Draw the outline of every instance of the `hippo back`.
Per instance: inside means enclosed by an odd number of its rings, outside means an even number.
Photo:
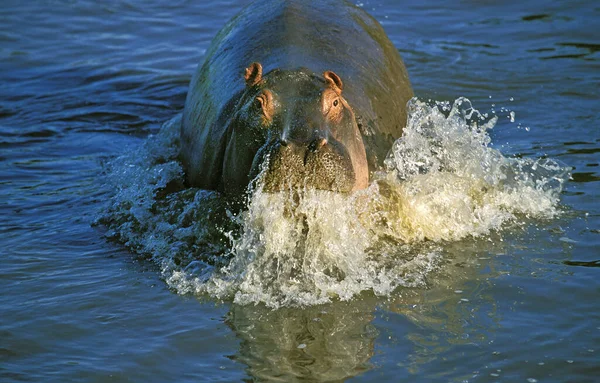
[[[329,0],[316,2],[304,0],[259,0],[247,6],[219,32],[212,42],[205,59],[193,76],[186,101],[182,123],[182,160],[187,169],[202,168],[202,178],[192,179],[192,183],[205,188],[216,189],[222,166],[222,156],[228,135],[225,122],[231,112],[232,100],[244,89],[243,72],[251,62],[261,62],[266,73],[274,69],[290,70],[304,68],[318,74],[331,69],[344,80],[344,95],[355,112],[365,144],[370,170],[379,167],[392,144],[401,134],[406,122],[406,104],[413,94],[405,67],[397,50],[388,38],[378,22],[361,9],[345,1]]]

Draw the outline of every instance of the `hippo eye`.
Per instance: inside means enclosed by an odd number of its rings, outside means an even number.
[[[327,120],[331,122],[340,122],[344,114],[345,100],[338,94],[334,91],[330,89],[325,89],[321,96],[321,106],[323,115],[326,116]]]

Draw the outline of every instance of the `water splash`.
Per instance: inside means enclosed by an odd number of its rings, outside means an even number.
[[[521,218],[551,218],[558,214],[559,193],[569,176],[569,169],[552,160],[508,158],[492,147],[488,130],[494,127],[497,118],[487,118],[474,109],[468,99],[460,98],[453,103],[410,101],[408,108],[409,120],[402,138],[395,143],[385,163],[385,169],[377,173],[367,189],[350,195],[311,190],[273,194],[264,193],[259,185],[249,197],[244,210],[230,203],[217,193],[182,187],[183,172],[177,159],[179,117],[169,122],[138,151],[113,161],[107,169],[109,181],[117,187],[117,193],[100,220],[110,228],[109,235],[119,239],[132,249],[153,259],[160,266],[166,283],[178,293],[205,294],[243,304],[262,302],[272,307],[320,304],[334,299],[347,300],[367,289],[385,297],[401,286],[423,286],[427,284],[427,276],[440,262],[444,242],[485,235]]]

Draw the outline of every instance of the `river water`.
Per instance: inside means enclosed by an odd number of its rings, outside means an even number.
[[[284,381],[595,382],[600,374],[600,113],[600,54],[600,7],[593,1],[552,2],[526,1],[401,2],[385,0],[358,3],[381,22],[405,60],[417,98],[410,102],[408,127],[369,189],[350,197],[314,192],[297,201],[256,191],[241,210],[211,191],[175,188],[182,176],[177,156],[177,124],[191,77],[215,33],[247,2],[59,1],[9,2],[0,4],[0,149],[0,274],[4,291],[0,297],[0,381],[160,382],[165,381]]]

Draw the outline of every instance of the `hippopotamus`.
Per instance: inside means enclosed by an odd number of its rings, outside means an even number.
[[[180,158],[186,174],[186,182],[191,186],[231,193],[242,193],[256,179],[260,179],[266,192],[310,188],[345,193],[367,188],[371,174],[383,166],[383,162],[394,141],[399,138],[406,123],[406,104],[413,94],[406,68],[397,50],[377,21],[360,8],[346,1],[336,0],[311,1],[307,0],[258,0],[247,6],[216,35],[190,83],[182,118],[180,137],[181,145]]]

